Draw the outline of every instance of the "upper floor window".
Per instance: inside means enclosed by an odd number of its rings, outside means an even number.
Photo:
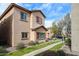
[[[36,21],[37,23],[42,24],[42,18],[41,18],[37,16],[36,17]]]
[[[21,15],[21,19],[22,21],[26,21],[27,19],[27,14],[22,12],[19,14]]]

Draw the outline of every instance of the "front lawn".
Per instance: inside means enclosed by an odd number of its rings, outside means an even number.
[[[28,53],[33,51],[47,46],[51,44],[59,42],[61,40],[53,40],[55,41],[52,40],[48,42],[44,42],[39,44],[34,45],[31,47],[18,50],[11,53],[5,54],[8,56],[20,56]]]
[[[65,44],[62,43],[58,45],[57,45],[50,49],[37,55],[35,56],[64,56],[66,54],[61,50],[59,49]]]
[[[61,44],[57,45],[50,49],[48,49],[52,51],[56,51],[60,50],[60,49],[63,45],[63,44],[62,42]]]

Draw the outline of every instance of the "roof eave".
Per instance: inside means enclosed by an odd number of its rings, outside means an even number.
[[[32,12],[28,10],[14,3],[11,3],[3,13],[0,17],[0,21],[6,14],[6,13],[14,7],[16,7],[28,12],[30,13]]]

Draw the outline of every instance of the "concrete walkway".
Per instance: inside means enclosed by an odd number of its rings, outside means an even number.
[[[79,52],[73,51],[71,51],[67,45],[64,45],[62,48],[62,49],[67,55],[68,56],[79,56]]]
[[[43,48],[36,50],[27,54],[23,55],[24,56],[33,56],[43,52],[46,51],[51,48],[63,42],[57,42],[59,43],[55,43]]]

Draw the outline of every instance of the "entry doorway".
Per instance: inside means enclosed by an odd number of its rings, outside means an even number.
[[[45,33],[41,32],[37,32],[37,39],[39,40],[43,40],[47,37],[45,37]]]

